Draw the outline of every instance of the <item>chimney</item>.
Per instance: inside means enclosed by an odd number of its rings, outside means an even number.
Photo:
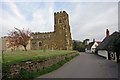
[[[109,31],[110,30],[106,29],[106,37],[110,36],[109,35]]]
[[[95,39],[93,39],[93,42],[95,42]]]

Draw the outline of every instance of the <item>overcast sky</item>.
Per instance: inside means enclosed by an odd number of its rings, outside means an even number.
[[[14,29],[14,27],[21,29],[25,28],[26,29],[30,28],[29,29],[34,32],[49,32],[54,31],[54,12],[62,11],[65,10],[69,15],[70,25],[72,37],[72,39],[77,40],[81,40],[81,41],[87,38],[88,39],[92,40],[93,39],[99,40],[103,40],[105,36],[105,30],[108,29],[110,30],[110,34],[114,32],[114,31],[118,31],[118,3],[116,2],[38,2],[14,2],[10,0],[6,0],[6,2],[1,2],[0,5],[2,5],[0,9],[0,23],[2,23],[2,32],[0,31],[3,34],[0,34],[0,36],[7,35],[8,31]]]

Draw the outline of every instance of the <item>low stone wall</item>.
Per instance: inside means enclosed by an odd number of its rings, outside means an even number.
[[[16,64],[8,65],[3,67],[3,75],[4,77],[13,78],[19,76],[20,76],[20,72],[21,70],[25,70],[30,72],[45,68],[53,65],[54,64],[58,63],[60,61],[65,60],[65,58],[68,58],[72,56],[74,56],[78,53],[73,53],[69,54],[66,54],[68,55],[54,57],[50,59],[44,60],[34,60],[30,61],[22,62]]]

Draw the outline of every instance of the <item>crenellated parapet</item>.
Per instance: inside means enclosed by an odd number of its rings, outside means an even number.
[[[52,32],[33,32],[31,33],[31,37],[29,41],[28,47],[30,48],[28,49],[34,50],[38,49],[42,50],[42,49],[57,50],[71,50],[72,48],[72,41],[70,29],[69,22],[69,15],[65,12],[67,11],[58,11],[60,12],[55,12],[54,15],[54,31]],[[6,38],[8,37],[4,37],[0,38],[2,39],[4,43],[6,43]],[[5,44],[3,44],[3,46],[7,45]],[[6,46],[5,49],[6,51]],[[22,49],[21,47],[20,49]]]
[[[53,34],[54,32],[55,31],[51,32],[32,32],[32,35],[38,35],[49,34]]]
[[[65,14],[69,15],[65,12],[67,11],[59,11],[61,12],[56,12],[55,11],[54,16],[64,14]]]
[[[38,32],[33,32],[32,34],[32,38],[35,39],[51,39],[55,36],[54,32],[46,32],[42,33]]]
[[[60,24],[65,24],[67,19],[68,20],[68,14],[66,13],[66,11],[60,11],[60,12],[56,12],[54,13],[54,26],[56,26],[56,24],[59,24],[60,23]],[[54,27],[54,28],[56,28]],[[54,30],[56,30],[54,29]]]

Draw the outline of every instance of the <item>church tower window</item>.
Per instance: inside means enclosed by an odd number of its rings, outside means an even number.
[[[60,23],[62,23],[61,17],[58,21]]]

